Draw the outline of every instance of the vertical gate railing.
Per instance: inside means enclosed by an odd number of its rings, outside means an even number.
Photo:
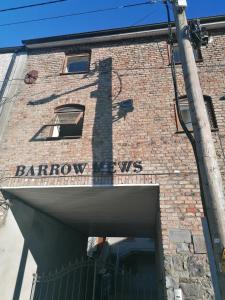
[[[83,259],[79,262],[72,263],[58,271],[57,270],[53,273],[45,274],[35,274],[33,280],[32,288],[30,296],[30,300],[157,300],[157,294],[155,288],[150,282],[146,282],[144,275],[134,273],[123,268],[119,268],[112,265],[104,265],[98,261],[90,258],[85,260]]]

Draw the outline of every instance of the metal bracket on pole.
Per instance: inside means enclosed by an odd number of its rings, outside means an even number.
[[[183,8],[186,8],[187,6],[187,1],[185,0],[176,0],[175,4],[176,2],[176,6]]]
[[[174,3],[177,9],[178,13],[182,13],[187,6],[187,1],[185,0],[171,0],[171,3]]]
[[[207,46],[208,44],[209,39],[209,35],[207,31],[206,27],[202,27],[200,24],[200,20],[198,19],[194,20],[191,20],[189,23],[189,31],[192,44],[195,49],[199,48],[202,46]]]

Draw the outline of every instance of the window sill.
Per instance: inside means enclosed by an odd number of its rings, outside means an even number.
[[[184,134],[186,133],[182,130],[178,130],[174,133],[177,134]],[[217,128],[211,128],[211,132],[217,132],[220,130]],[[190,130],[192,131],[188,131],[191,133],[193,133],[193,130]]]
[[[203,59],[199,59],[194,61],[197,63],[202,63],[203,61]],[[175,65],[177,66],[178,64],[178,66],[183,64],[180,62],[176,62]],[[170,66],[171,66],[171,62],[167,65]]]
[[[90,72],[88,71],[85,71],[81,72],[62,72],[61,71],[60,76],[67,75],[74,75],[79,74],[77,75],[82,74],[87,74]]]
[[[52,141],[67,140],[76,139],[80,139],[83,137],[79,136],[76,136],[72,137],[57,137],[53,138],[55,137],[45,138],[40,138],[34,140],[36,141]]]

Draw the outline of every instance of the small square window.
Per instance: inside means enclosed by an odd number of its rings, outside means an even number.
[[[179,99],[179,104],[181,116],[186,126],[189,131],[193,131],[193,127],[191,119],[191,117],[188,100],[186,97],[183,97]],[[211,129],[216,129],[218,128],[214,111],[211,97],[207,96],[204,96],[204,100],[208,116]],[[177,110],[177,107],[176,109],[176,117],[177,131],[183,131],[183,129],[179,121]]]
[[[173,51],[174,63],[177,64],[181,64],[181,60],[179,47],[178,45],[174,45]],[[197,49],[193,48],[194,55],[196,63],[197,62],[202,61],[202,57],[200,49],[198,47]]]
[[[77,74],[81,73],[85,73],[89,72],[90,62],[90,53],[81,53],[79,54],[70,55],[66,56],[66,58],[64,68],[64,73],[77,73]]]

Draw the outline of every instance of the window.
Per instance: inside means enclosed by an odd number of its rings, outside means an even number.
[[[78,53],[80,54],[67,55],[65,61],[63,73],[73,73],[77,74],[81,73],[85,73],[89,72],[90,62],[90,53]]]
[[[174,59],[174,63],[176,64],[180,64],[181,62],[179,47],[178,45],[174,45],[173,55]],[[193,48],[195,58],[196,62],[201,61],[202,61],[202,57],[200,49],[198,47],[197,49]]]
[[[83,123],[85,107],[83,105],[73,104],[66,104],[56,108],[54,114],[54,118],[47,124],[43,125],[37,133],[33,136],[31,140],[34,141],[59,140],[60,139],[76,139],[82,137]]]
[[[55,121],[53,126],[52,124],[52,130],[51,137],[54,138],[80,138],[82,135],[83,124],[84,112],[84,106],[80,105],[70,104],[66,105],[64,105],[59,107],[55,109]]]
[[[179,100],[179,105],[182,118],[186,126],[189,131],[193,131],[193,125],[192,127],[191,117],[190,113],[188,100],[186,96],[185,97],[181,97]],[[211,97],[207,96],[204,96],[204,99],[206,108],[208,115],[209,120],[211,128],[212,129],[217,129],[217,124],[214,111]],[[177,131],[183,131],[183,130],[179,121],[177,113],[177,108],[176,110],[176,119]]]
[[[186,126],[189,131],[193,130],[192,125],[190,112],[189,107],[188,101],[186,97],[184,98],[180,98],[179,100],[179,104],[181,115],[182,118]],[[176,112],[176,116],[177,130],[179,131],[183,131],[182,127],[179,121],[177,113],[177,109]]]

